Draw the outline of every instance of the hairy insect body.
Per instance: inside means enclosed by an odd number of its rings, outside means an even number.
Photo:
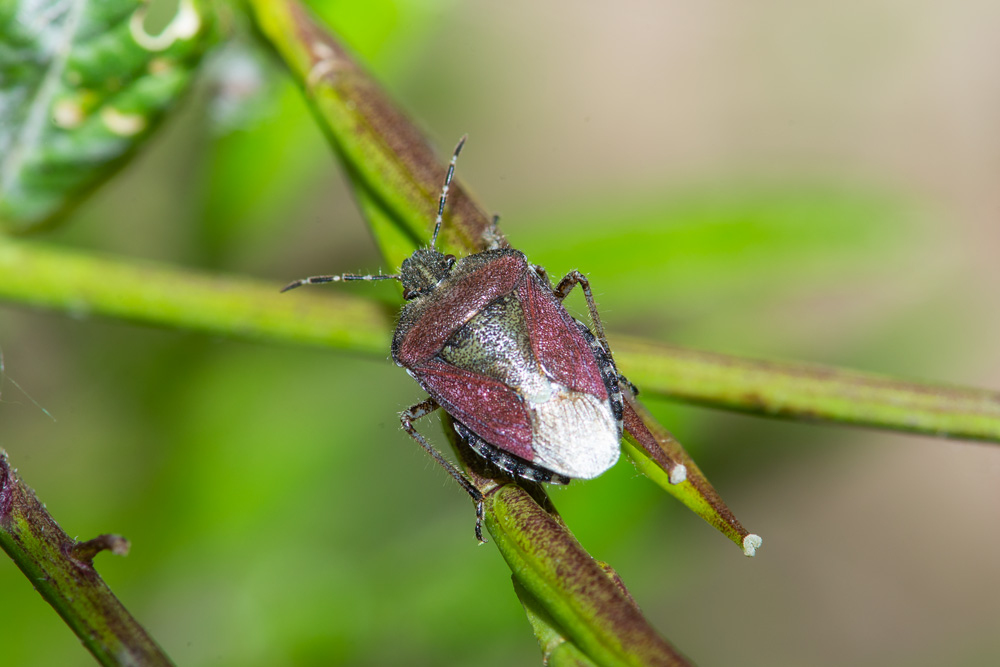
[[[560,477],[589,479],[600,475],[618,461],[621,432],[621,395],[617,388],[618,376],[610,357],[582,325],[571,318],[553,294],[552,287],[537,274],[521,251],[499,248],[463,258],[433,285],[418,281],[407,284],[406,275],[439,278],[432,268],[445,264],[429,253],[419,259],[430,268],[403,265],[404,288],[415,296],[403,309],[393,344],[393,360],[408,371],[441,407],[484,444],[469,442],[478,451],[508,471],[544,481],[566,482]],[[490,456],[489,445],[513,455],[522,461]]]

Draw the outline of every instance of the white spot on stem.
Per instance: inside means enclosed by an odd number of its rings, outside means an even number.
[[[322,79],[336,70],[337,66],[337,61],[332,58],[318,61],[311,69],[306,79],[306,86],[307,90],[311,90]]]
[[[332,59],[335,55],[335,51],[327,44],[323,42],[314,42],[312,45],[312,51],[318,60],[323,60]]]
[[[676,485],[684,482],[687,478],[686,466],[682,464],[676,464],[671,470],[669,474],[669,479],[670,483]]]
[[[745,556],[749,557],[753,557],[762,544],[762,538],[755,534],[748,534],[743,540],[743,551]]]

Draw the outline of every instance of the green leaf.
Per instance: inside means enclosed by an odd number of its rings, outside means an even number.
[[[630,389],[622,391],[623,401],[623,438],[622,447],[632,460],[637,469],[670,493],[743,548],[746,556],[753,556],[761,543],[761,538],[746,531],[682,446],[667,429],[663,427],[639,401]]]
[[[185,92],[207,43],[210,30],[208,16],[194,0],[179,0],[175,15],[154,33],[147,16],[147,5],[124,0],[100,2],[77,0],[70,2],[6,2],[0,10],[0,120],[0,225],[9,232],[28,232],[58,220],[111,175],[150,136],[168,108]]]
[[[679,442],[648,411],[635,397],[626,393],[624,397],[626,402],[624,421],[625,427],[623,448],[641,472],[675,497],[742,548],[746,556],[753,557],[762,543],[761,538],[745,529]],[[684,471],[678,476],[678,468]]]

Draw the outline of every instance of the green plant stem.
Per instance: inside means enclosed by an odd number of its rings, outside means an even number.
[[[6,453],[0,450],[0,546],[13,560],[44,599],[49,602],[100,664],[108,666],[137,665],[152,667],[168,666],[174,664],[128,612],[98,575],[91,560],[97,552],[108,549],[121,554],[127,549],[127,542],[116,536],[106,535],[81,543],[69,537],[59,526],[7,462]]]
[[[752,359],[624,337],[614,337],[612,341],[616,359],[628,375],[644,392],[693,403],[765,416],[860,425],[946,437],[1000,442],[1000,392],[901,379],[879,374],[799,362]]]
[[[104,257],[5,238],[0,241],[0,299],[80,315],[101,315],[149,324],[262,341],[307,344],[385,356],[395,313],[371,301],[347,294],[347,288],[278,294],[279,284],[255,280],[218,277],[146,263]],[[854,424],[954,438],[1000,442],[1000,392],[905,380],[851,370],[792,362],[756,360],[611,335],[618,366],[643,390],[643,396],[660,396],[720,408],[773,417]]]
[[[389,332],[395,314],[370,300],[352,297],[336,290],[304,290],[280,295],[280,285],[259,280],[215,276],[155,264],[105,257],[28,242],[0,238],[0,298],[28,305],[64,312],[76,316],[99,315],[147,324],[262,341],[311,344],[384,356],[389,347]]]
[[[546,610],[542,602],[536,599],[519,581],[516,575],[511,577],[514,590],[524,609],[543,654],[543,664],[552,667],[570,666],[575,667],[597,667],[595,663],[578,647],[565,637],[565,633]]]
[[[286,0],[247,0],[255,25],[276,51],[304,94],[353,183],[361,207],[389,265],[397,266],[429,238],[447,162],[438,158],[419,129],[326,28],[315,22],[301,2]],[[494,237],[491,220],[457,179],[452,183],[439,248],[460,254],[482,249],[485,242]]]
[[[515,590],[524,607],[543,653],[544,664],[561,665],[645,666],[690,664],[645,619],[620,577],[610,566],[591,557],[572,534],[548,497],[542,485],[524,481],[502,481],[493,478],[495,471],[454,432],[452,418],[445,416],[445,432],[471,484],[482,494],[485,526],[512,572]]]
[[[559,518],[541,507],[525,489],[513,484],[506,484],[486,493],[486,524],[516,580],[541,607],[552,626],[558,626],[565,637],[598,665],[688,665],[688,661],[682,656],[651,627],[620,582],[582,548]]]

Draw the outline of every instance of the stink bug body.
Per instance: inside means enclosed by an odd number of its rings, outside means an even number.
[[[477,503],[476,537],[481,540],[482,496],[461,471],[441,455],[412,425],[415,420],[441,407],[453,417],[455,430],[476,452],[508,473],[535,481],[566,484],[570,478],[592,479],[610,468],[619,458],[623,410],[621,383],[626,382],[615,367],[588,282],[582,274],[574,270],[553,288],[544,269],[531,265],[520,251],[496,245],[482,252],[458,259],[435,249],[455,165],[465,138],[454,151],[441,194],[431,243],[403,261],[399,274],[315,276],[290,283],[283,291],[307,284],[349,280],[398,280],[403,284],[405,301],[392,343],[392,358],[426,390],[430,397],[400,414],[403,428],[455,478]],[[584,290],[594,331],[570,316],[561,302],[577,283]]]

